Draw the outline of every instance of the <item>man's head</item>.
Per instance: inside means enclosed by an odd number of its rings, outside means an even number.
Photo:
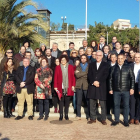
[[[13,50],[12,49],[8,49],[5,54],[7,57],[8,58],[12,58],[13,56]]]
[[[75,46],[76,45],[72,42],[70,42],[69,45],[69,49],[73,50]]]
[[[112,38],[112,43],[116,43],[117,41],[117,37],[115,36],[113,37]]]
[[[25,41],[23,44],[23,46],[27,49],[29,46],[30,48],[30,42],[29,41]]]
[[[137,50],[131,49],[130,48],[129,53],[131,58],[134,58],[136,51]]]
[[[52,47],[52,51],[57,51],[58,47],[58,44],[57,43],[53,43]]]
[[[123,47],[124,51],[125,52],[129,53],[130,48],[129,44],[125,44]]]
[[[20,51],[21,54],[24,55],[26,51],[26,48],[23,46],[21,46]]]
[[[101,36],[100,39],[100,44],[105,44],[105,37]]]
[[[30,64],[30,60],[28,58],[24,58],[23,61],[23,65],[24,67],[28,67]]]
[[[27,59],[31,60],[31,52],[27,51],[25,53],[25,58],[29,58]]]
[[[108,54],[111,49],[110,48],[108,45],[105,45],[103,48],[103,50],[104,54]]]
[[[88,60],[87,56],[84,54],[80,57],[80,59],[82,64],[85,64]]]
[[[100,50],[99,49],[96,53],[96,60],[97,62],[101,62],[103,58],[103,52]]]
[[[80,48],[79,50],[79,54],[80,56],[84,54],[85,54],[85,52],[84,48]]]
[[[119,54],[117,58],[117,60],[118,64],[122,66],[124,64],[125,58],[124,54]]]
[[[84,48],[86,48],[88,45],[87,39],[86,41],[85,38],[82,42]]]
[[[45,52],[46,54],[46,56],[50,57],[51,55],[51,49],[47,48]]]
[[[135,60],[135,63],[140,63],[140,53],[135,53],[135,58],[134,56]]]
[[[111,54],[110,57],[110,59],[112,63],[116,63],[117,59],[117,58],[116,54]]]
[[[116,42],[115,45],[116,50],[121,50],[121,43],[120,42]]]

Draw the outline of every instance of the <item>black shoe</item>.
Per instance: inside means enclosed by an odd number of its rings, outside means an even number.
[[[33,120],[33,116],[29,116],[28,118],[29,120]]]
[[[119,123],[118,121],[113,121],[115,122],[112,122],[111,126],[115,126],[120,124]]]
[[[65,120],[69,120],[68,114],[65,115]]]
[[[36,120],[40,120],[43,119],[43,116],[41,116]]]
[[[21,116],[17,116],[15,119],[15,120],[19,120],[23,118]]]
[[[127,127],[129,127],[129,123],[128,122],[124,122],[124,126]]]
[[[44,121],[48,120],[48,115],[45,115],[44,120]]]
[[[60,114],[59,122],[60,121],[64,120],[63,119],[63,114]]]
[[[11,110],[9,108],[8,111],[8,117],[10,118],[11,117],[15,117],[15,115],[13,115]]]

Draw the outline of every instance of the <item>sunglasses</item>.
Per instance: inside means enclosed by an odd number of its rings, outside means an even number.
[[[72,54],[76,53],[77,52],[72,52]]]
[[[9,54],[14,53],[12,52],[6,52]]]

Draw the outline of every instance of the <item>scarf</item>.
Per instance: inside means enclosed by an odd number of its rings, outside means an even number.
[[[63,80],[62,81],[64,89],[64,94],[68,93],[67,92],[68,86],[68,62],[65,67],[61,64],[60,64],[62,72],[62,78]]]
[[[82,67],[82,72],[85,72],[88,65],[87,61],[85,64],[80,63],[81,69]]]
[[[87,56],[90,61],[91,57],[92,56]]]

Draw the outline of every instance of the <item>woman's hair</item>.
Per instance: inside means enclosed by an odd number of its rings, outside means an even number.
[[[87,55],[87,50],[90,49],[91,49],[91,55],[93,51],[94,50],[90,47],[87,47],[85,54]]]
[[[49,66],[48,63],[48,61],[46,57],[41,57],[40,66],[42,66],[42,60],[46,60],[47,64],[47,66]]]
[[[24,44],[28,42],[29,46],[27,47],[30,47],[30,42],[27,40],[23,42],[23,47],[24,45]]]
[[[62,56],[63,54],[63,53],[67,53],[68,52],[65,50],[63,51],[62,52]],[[67,54],[67,55],[68,55],[69,54]]]
[[[93,40],[92,40],[90,45],[92,48],[92,43],[95,42],[95,46],[97,46],[97,42]]]
[[[34,52],[34,53],[36,57],[36,51],[39,50],[40,52],[41,53],[42,53],[40,49],[38,48],[36,48]]]
[[[64,57],[68,63],[69,61],[69,59],[67,55],[61,55],[59,59],[60,64],[61,62],[61,61]]]
[[[12,62],[12,67],[14,64],[13,59],[11,58],[7,58],[6,62],[4,64],[4,71],[8,72],[8,65],[7,64],[9,60],[12,60],[13,64]]]
[[[75,52],[76,52],[77,57],[78,55],[78,51],[74,49],[73,49],[70,54],[70,57],[72,57],[72,53]]]

